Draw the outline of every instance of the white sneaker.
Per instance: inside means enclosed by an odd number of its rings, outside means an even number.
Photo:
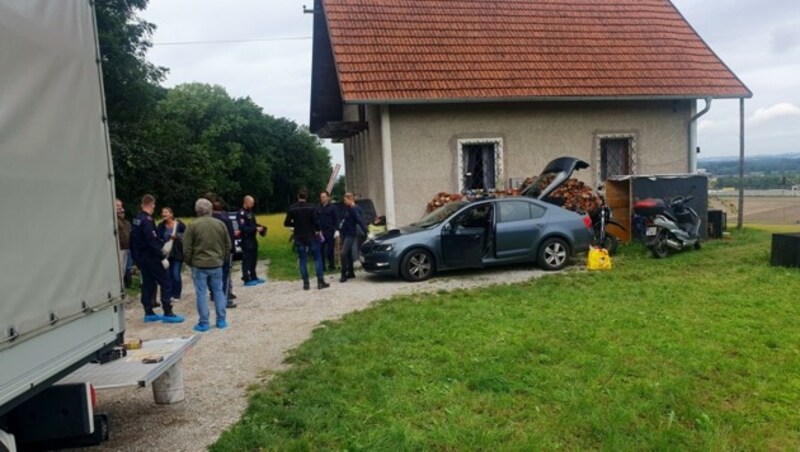
[[[180,299],[178,298],[171,298],[170,301],[171,303],[180,302]]]

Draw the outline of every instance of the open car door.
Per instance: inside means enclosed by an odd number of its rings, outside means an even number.
[[[441,239],[442,255],[446,266],[450,268],[479,268],[483,266],[483,256],[488,244],[493,226],[493,203],[481,203],[472,206],[461,212],[443,226]]]

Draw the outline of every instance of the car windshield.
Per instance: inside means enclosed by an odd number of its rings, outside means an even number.
[[[446,204],[423,217],[420,221],[411,224],[410,226],[422,228],[429,228],[439,224],[448,218],[454,213],[470,203],[466,201],[457,201]]]

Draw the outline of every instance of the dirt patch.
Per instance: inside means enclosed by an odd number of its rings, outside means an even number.
[[[341,318],[346,313],[367,308],[372,302],[402,294],[448,290],[527,281],[545,273],[530,267],[507,268],[450,275],[416,284],[359,273],[357,278],[342,284],[330,277],[331,287],[325,290],[302,291],[300,282],[273,282],[249,288],[236,284],[235,291],[239,307],[228,311],[229,329],[208,331],[182,361],[186,387],[186,401],[170,406],[159,406],[154,403],[151,389],[131,389],[100,392],[98,412],[106,412],[111,418],[111,440],[102,446],[87,450],[141,451],[199,451],[213,443],[225,429],[240,419],[247,402],[247,389],[251,384],[267,380],[269,376],[285,368],[283,362],[287,352],[308,339],[313,329],[322,321]],[[126,309],[128,338],[154,339],[190,335],[197,320],[194,291],[190,281],[185,277],[184,299],[176,305],[176,312],[187,317],[186,323],[177,325],[143,324],[141,305],[131,302]]]

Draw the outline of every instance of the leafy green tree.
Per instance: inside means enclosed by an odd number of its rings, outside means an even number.
[[[146,125],[148,149],[142,149],[136,163],[136,177],[160,196],[162,205],[170,205],[175,211],[190,213],[196,195],[212,190],[235,207],[246,193],[252,195],[258,200],[257,208],[261,211],[283,210],[291,203],[298,188],[304,186],[312,190],[323,189],[330,172],[330,158],[327,150],[303,128],[288,120],[267,115],[249,98],[231,98],[223,87],[197,83],[175,86],[157,105]]]
[[[317,138],[311,135],[306,128],[302,128],[292,121],[284,118],[273,119],[274,139],[277,145],[274,185],[274,196],[271,203],[272,210],[284,211],[294,201],[296,192],[301,188],[305,187],[312,193],[317,193],[325,188],[331,173],[331,164],[329,151],[321,143]]]
[[[146,59],[146,52],[152,45],[150,41],[155,25],[138,18],[136,14],[147,7],[148,0],[96,0],[95,5],[110,139],[116,179],[117,196],[127,201],[128,206],[138,205],[137,198],[142,194],[137,181],[130,173],[136,168],[141,155],[147,146],[143,122],[165,92],[158,84],[164,79],[167,69],[150,64]]]
[[[304,128],[289,120],[268,115],[249,98],[231,98],[223,87],[198,83],[181,85],[171,89],[161,88],[167,69],[153,65],[145,59],[155,25],[137,18],[137,12],[146,8],[149,0],[96,0],[96,11],[117,195],[130,206],[136,206],[141,195],[146,192],[154,194],[162,206],[171,206],[178,214],[190,214],[196,197],[211,190],[226,199],[231,207],[236,207],[245,194],[255,195],[260,211],[284,210],[294,199],[294,194],[302,186],[314,191],[323,189],[330,173],[330,157],[328,151]]]

